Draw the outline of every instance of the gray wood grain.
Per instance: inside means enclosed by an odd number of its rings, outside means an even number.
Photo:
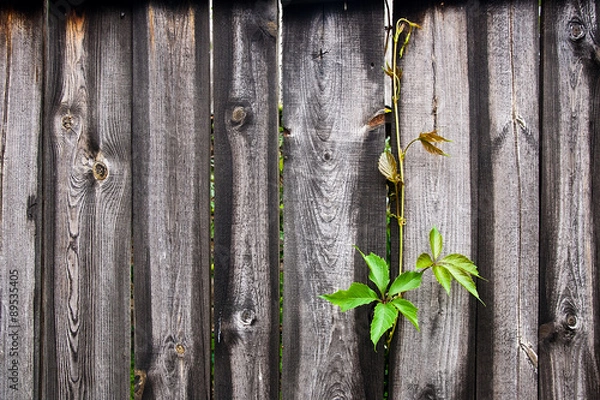
[[[401,65],[403,70],[400,125],[402,147],[421,133],[433,130],[454,141],[441,146],[451,157],[432,156],[419,146],[410,149],[406,157],[405,178],[406,196],[406,220],[404,243],[404,270],[414,269],[418,256],[429,249],[429,232],[434,225],[444,237],[444,254],[461,253],[472,258],[475,254],[475,243],[472,171],[473,157],[471,119],[468,65],[469,51],[465,37],[468,27],[467,11],[465,3],[447,2],[441,4],[428,2],[417,6],[396,9],[395,13],[420,24],[423,28],[415,32]],[[399,327],[396,343],[390,356],[390,394],[393,399],[425,398],[442,399],[464,399],[472,397],[474,343],[471,339],[474,331],[474,314],[469,294],[454,282],[449,297],[429,272],[423,276],[422,286],[416,291],[405,296],[419,308],[420,333],[404,319]]]
[[[215,337],[215,399],[279,399],[279,393],[279,214],[279,192],[277,106],[277,63],[276,40],[278,25],[277,1],[272,0],[220,1],[214,3],[214,61],[215,192],[215,301],[214,305]]]
[[[208,2],[177,1],[150,1],[134,10],[134,91],[133,158],[134,221],[133,238],[135,337],[135,367],[140,376],[145,376],[143,399],[210,399],[210,213],[209,203],[210,131],[209,31]]]
[[[284,134],[284,305],[282,397],[287,399],[375,399],[383,396],[383,347],[375,354],[369,337],[370,309],[366,307],[344,313],[318,296],[346,288],[354,281],[367,282],[368,268],[353,246],[385,256],[385,181],[377,169],[377,160],[383,148],[384,136],[382,127],[370,131],[365,126],[372,116],[383,107],[383,28],[383,4],[371,1],[347,3],[347,10],[337,4],[287,6],[283,16],[283,122],[287,130]]]
[[[0,366],[2,370],[0,382],[0,399],[26,399],[37,398],[38,359],[39,349],[37,340],[39,332],[39,252],[39,213],[41,201],[38,191],[38,151],[41,134],[43,54],[43,40],[42,31],[38,29],[42,21],[42,9],[41,5],[26,10],[5,5],[0,6],[0,110]]]
[[[484,1],[469,17],[473,27],[469,33],[473,50],[470,60],[471,88],[470,92],[474,115],[472,121],[473,131],[479,144],[478,165],[478,230],[476,255],[480,273],[490,281],[480,285],[480,293],[487,306],[478,308],[477,321],[477,372],[475,382],[477,399],[498,399],[503,398],[538,399],[537,359],[539,242],[539,55],[538,4],[534,1],[517,1],[492,4]]]
[[[47,42],[44,144],[44,295],[44,327],[42,341],[42,398],[70,399],[74,398],[123,399],[129,397],[130,343],[131,184],[131,16],[128,9],[96,7],[88,3],[61,18],[49,16]]]
[[[542,21],[543,25],[542,83],[543,87],[542,193],[541,202],[542,217],[540,250],[542,270],[541,283],[539,343],[540,359],[540,398],[565,399],[595,398],[600,392],[600,331],[598,251],[599,208],[595,193],[598,187],[598,145],[600,69],[600,53],[598,45],[598,4],[594,1],[575,1],[561,2],[544,2]]]

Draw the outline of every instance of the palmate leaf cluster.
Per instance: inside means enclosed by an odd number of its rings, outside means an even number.
[[[343,312],[367,304],[376,303],[371,324],[370,335],[372,342],[375,348],[382,336],[387,332],[393,333],[396,324],[400,314],[413,324],[415,328],[419,330],[418,315],[418,309],[412,302],[402,297],[406,292],[419,288],[422,281],[422,275],[426,270],[431,269],[435,277],[442,287],[450,294],[451,282],[455,280],[474,296],[481,301],[472,277],[481,278],[475,264],[465,256],[458,254],[450,254],[440,259],[444,239],[437,229],[433,228],[429,234],[431,253],[423,253],[418,257],[415,270],[404,272],[391,281],[390,276],[390,266],[386,260],[372,253],[366,255],[357,248],[369,268],[369,278],[375,290],[366,284],[358,282],[353,282],[348,289],[320,296],[324,299],[339,307]]]

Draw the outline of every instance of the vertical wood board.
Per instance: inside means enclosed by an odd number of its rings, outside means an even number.
[[[175,398],[210,399],[210,211],[209,207],[210,107],[208,2],[182,2],[150,1],[134,9],[134,62],[133,185],[134,194],[133,229],[135,369],[142,382],[135,393],[138,398],[151,399]]]
[[[478,143],[478,228],[476,257],[480,272],[489,281],[480,285],[480,294],[487,307],[478,307],[476,361],[476,399],[503,398],[538,399],[537,360],[539,240],[539,26],[538,18],[539,8],[537,1],[518,1],[493,4],[482,1],[469,17],[473,27],[469,32],[472,49],[470,62],[472,118],[472,130]]]
[[[279,399],[279,347],[280,339],[279,316],[279,192],[277,106],[277,46],[278,18],[277,2],[273,0],[235,1],[214,2],[214,96],[215,158],[215,301],[214,305],[215,373],[215,399]]]
[[[369,338],[370,309],[366,307],[344,313],[318,296],[346,288],[354,281],[367,282],[368,268],[353,246],[385,256],[385,180],[377,171],[377,162],[384,143],[383,127],[371,129],[366,124],[383,105],[383,18],[383,2],[360,1],[359,2],[288,6],[283,11],[283,58],[284,192],[284,303],[282,396],[286,399],[380,399],[383,394],[383,347],[376,353]]]
[[[413,270],[418,256],[429,249],[429,232],[435,225],[444,237],[443,254],[460,253],[473,258],[476,238],[473,217],[472,152],[472,142],[468,63],[469,51],[465,37],[468,27],[467,8],[464,2],[428,3],[415,6],[397,6],[395,13],[421,25],[422,29],[415,31],[400,66],[403,71],[401,90],[400,118],[401,140],[403,147],[422,132],[437,130],[439,134],[454,141],[441,146],[451,157],[432,156],[417,144],[409,149],[405,161],[406,215],[407,222],[404,231],[404,270]],[[395,399],[420,398],[438,398],[459,399],[472,397],[473,385],[473,352],[474,314],[469,294],[454,281],[450,297],[428,271],[419,290],[405,296],[419,308],[420,333],[403,318],[398,328],[396,345],[391,349],[390,396]]]
[[[102,7],[88,3],[61,18],[49,16],[49,30],[47,43],[44,144],[44,310],[42,346],[42,398],[83,398],[122,399],[129,396],[130,344],[131,184],[131,15],[128,9],[120,7]]]
[[[38,193],[38,151],[41,134],[43,65],[43,31],[39,29],[43,14],[41,6],[25,10],[5,4],[0,7],[0,115],[0,367],[2,371],[0,382],[0,399],[24,399],[37,398],[38,359],[39,349],[37,342],[39,323],[39,256],[38,251],[39,223],[38,212],[41,208],[41,200]]]
[[[597,237],[599,225],[597,200],[594,199],[598,187],[597,138],[599,125],[600,51],[598,44],[598,6],[596,1],[578,1],[558,2],[544,2],[542,21],[543,49],[542,58],[543,114],[541,203],[542,217],[540,250],[542,270],[541,283],[539,343],[540,351],[540,398],[565,399],[595,398],[600,392],[600,331],[598,253]]]

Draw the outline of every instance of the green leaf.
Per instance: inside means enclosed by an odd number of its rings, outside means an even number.
[[[435,277],[440,284],[446,291],[450,296],[450,292],[452,276],[449,272],[444,266],[438,265],[434,265],[432,268]]]
[[[418,309],[415,305],[406,299],[399,298],[395,299],[390,303],[396,307],[415,327],[419,332],[420,330],[418,323],[418,319],[417,315]]]
[[[376,293],[366,285],[358,282],[353,282],[348,290],[339,290],[335,293],[322,295],[320,297],[328,301],[337,306],[339,306],[342,312],[355,308],[362,305],[368,304],[379,299]]]
[[[393,282],[390,287],[389,294],[387,294],[391,297],[404,292],[418,288],[421,284],[422,276],[423,272],[411,271],[407,271],[398,276]]]
[[[449,264],[453,265],[480,279],[484,279],[479,275],[477,267],[469,258],[461,254],[451,254],[446,256],[441,260],[440,259],[440,263]]]
[[[423,269],[431,267],[434,263],[430,255],[426,253],[422,253],[418,258],[416,262],[416,268],[419,269]]]
[[[483,304],[484,304],[480,298],[474,282],[469,273],[462,269],[454,265],[450,264],[444,264],[447,270],[457,282],[461,285],[475,297]]]
[[[483,304],[484,304],[480,298],[474,282],[472,276],[483,279],[478,272],[477,266],[467,257],[461,254],[451,254],[444,257],[439,263],[444,266],[455,280],[460,284]]]
[[[370,335],[375,349],[381,337],[387,331],[394,325],[398,317],[398,308],[389,303],[379,303],[375,306],[373,319],[371,325]]]
[[[374,283],[379,290],[382,297],[385,296],[386,290],[389,284],[390,280],[390,272],[389,266],[386,260],[380,257],[373,253],[371,253],[367,256],[361,251],[357,248],[360,253],[367,264],[370,271],[369,275],[369,279]]]
[[[433,227],[430,232],[429,236],[430,246],[432,251],[433,259],[436,260],[438,259],[441,253],[443,246],[443,240],[442,236],[437,229],[438,228]]]

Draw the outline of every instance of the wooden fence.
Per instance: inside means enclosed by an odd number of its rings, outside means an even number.
[[[454,287],[451,297],[429,279],[411,300],[419,307],[421,333],[405,322],[399,326],[386,369],[384,351],[374,352],[369,340],[369,309],[343,313],[317,296],[348,286],[354,280],[366,281],[367,269],[352,245],[384,255],[386,248],[386,186],[376,167],[385,139],[383,126],[369,132],[364,125],[384,103],[384,2],[375,1],[320,2],[245,0],[151,0],[134,3],[86,0],[20,0],[0,3],[0,399],[129,399],[133,349],[138,399],[383,399],[386,381],[390,399],[594,399],[600,392],[600,281],[599,276],[600,192],[600,2],[589,0],[544,0],[541,12],[537,0],[396,2],[393,13],[421,24],[404,58],[400,124],[405,139],[436,128],[454,142],[443,147],[452,157],[432,158],[416,148],[407,166],[406,264],[411,266],[427,243],[427,233],[434,224],[443,233],[447,250],[469,254],[489,281],[478,283],[485,308]],[[280,73],[283,90],[283,270],[280,274],[278,90]],[[214,237],[211,233],[211,159],[214,163]],[[278,70],[278,33],[282,34],[283,70]],[[211,108],[214,115],[214,147],[211,143]]]

